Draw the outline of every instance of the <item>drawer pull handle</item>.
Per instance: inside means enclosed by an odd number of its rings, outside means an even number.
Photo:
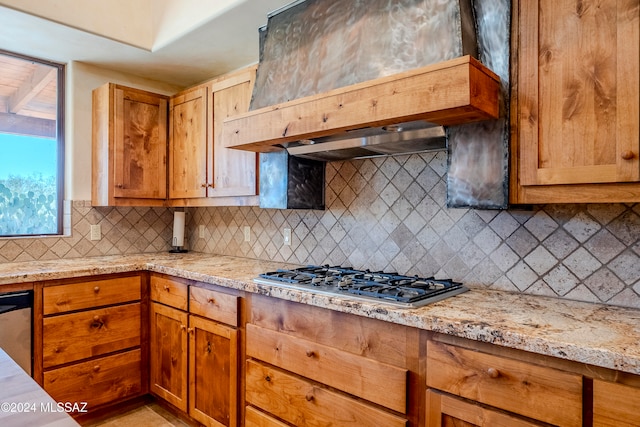
[[[271,378],[268,374],[265,378],[265,381],[270,382],[271,380]]]
[[[216,301],[215,300],[213,297],[211,297],[207,299],[207,302],[213,304],[215,304]]]
[[[635,156],[634,152],[630,150],[626,151],[621,154],[622,159],[627,160],[632,160]]]
[[[95,287],[94,288],[94,293],[99,293],[100,289],[100,288],[101,287],[97,286]]]
[[[494,368],[488,368],[487,370],[487,374],[492,378],[498,378],[500,375],[500,371]]]
[[[314,357],[315,356],[315,352],[311,350],[307,350],[306,352],[306,356],[310,358]]]
[[[309,402],[313,401],[314,399],[314,397],[312,393],[308,393],[305,395],[305,399]]]

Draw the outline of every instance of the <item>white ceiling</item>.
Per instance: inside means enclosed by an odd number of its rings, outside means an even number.
[[[258,58],[258,28],[266,24],[268,13],[292,2],[291,0],[46,0],[0,0],[0,49],[62,63],[79,61],[185,87],[256,62]]]

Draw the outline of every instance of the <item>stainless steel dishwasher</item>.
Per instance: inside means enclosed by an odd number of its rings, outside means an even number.
[[[14,292],[0,293],[0,347],[20,366],[30,375],[32,374],[32,319],[33,291],[28,290]]]

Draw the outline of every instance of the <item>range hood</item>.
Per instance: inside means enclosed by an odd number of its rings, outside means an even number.
[[[322,161],[334,161],[423,152],[445,150],[447,146],[444,128],[421,120],[393,125],[356,129],[336,135],[298,141],[284,145],[289,154],[293,156]]]
[[[353,141],[355,132],[370,134],[392,134],[390,126],[406,127],[415,133],[416,128],[423,127],[429,135],[444,134],[442,130],[434,130],[434,126],[452,125],[497,118],[499,114],[499,77],[469,55],[424,67],[336,89],[326,92],[255,110],[225,119],[223,126],[223,138],[226,147],[258,152],[280,151],[299,141],[314,141],[316,145],[344,139]],[[393,150],[396,154],[404,149],[413,152],[418,151],[406,145]],[[414,140],[414,136],[397,136],[398,141]],[[438,143],[443,148],[441,139]]]

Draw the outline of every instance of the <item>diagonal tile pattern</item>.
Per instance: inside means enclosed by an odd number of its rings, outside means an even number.
[[[337,264],[426,276],[448,277],[477,286],[640,308],[640,204],[592,204],[542,205],[530,209],[484,210],[446,208],[446,153],[426,153],[405,156],[327,163],[326,211],[262,209],[250,207],[189,208],[187,218],[188,248],[196,251],[306,264]],[[0,239],[0,262],[27,261],[147,252],[152,253],[170,250],[173,210],[168,208],[92,208],[89,201],[74,201],[67,204],[71,214],[65,216],[69,235],[64,237]],[[91,224],[101,224],[103,239],[91,242],[89,234]],[[283,246],[282,229],[292,229],[292,246]],[[243,228],[251,226],[251,242],[244,242]],[[199,237],[199,225],[204,225],[204,238]]]
[[[405,156],[327,163],[326,211],[285,211],[248,207],[191,209],[192,214],[188,225],[190,247],[197,251],[307,264],[343,264],[355,267],[452,278],[472,285],[485,286],[506,290],[636,307],[640,306],[640,204],[600,204],[542,205],[527,209],[500,210],[446,209],[446,153],[429,153]],[[293,235],[291,246],[283,246],[281,230],[290,227]],[[252,231],[251,243],[243,242],[242,228],[248,224]],[[196,225],[205,225],[205,238],[198,238]]]

